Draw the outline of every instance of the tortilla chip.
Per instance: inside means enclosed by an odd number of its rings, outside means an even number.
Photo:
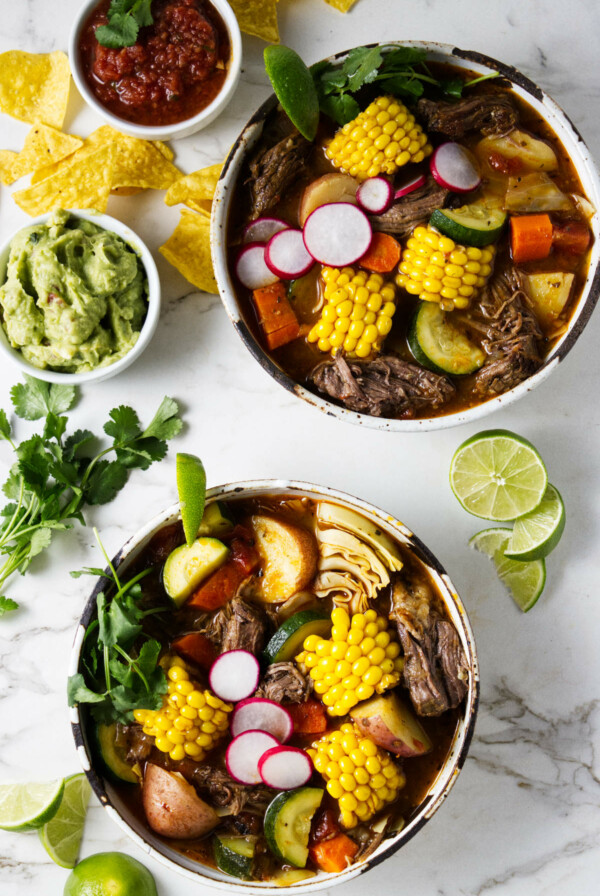
[[[158,249],[162,255],[191,283],[202,291],[210,293],[217,293],[218,289],[213,270],[210,247],[210,222],[208,218],[187,209],[182,209],[180,220],[174,232],[165,244]]]
[[[158,140],[153,140],[155,141],[150,141],[155,147],[168,161],[172,161],[174,157],[174,153],[168,145],[163,142]]]
[[[186,200],[184,204],[189,208],[209,218],[211,217],[212,207],[212,201],[206,200],[195,201],[191,199]]]
[[[273,43],[279,43],[280,39],[277,20],[277,0],[230,0],[230,4],[236,16],[241,31]]]
[[[83,145],[83,141],[78,137],[64,133],[56,129],[43,124],[36,124],[29,132],[26,137],[23,148],[19,153],[0,152],[0,178],[4,184],[10,184],[26,174],[65,158],[73,153]],[[7,155],[14,157],[9,161]]]
[[[329,5],[344,13],[348,12],[357,1],[358,0],[325,0]]]
[[[57,208],[74,209],[88,208],[105,211],[112,182],[116,149],[112,143],[107,143],[89,154],[83,159],[76,159],[79,151],[70,157],[73,161],[45,180],[24,190],[13,193],[13,199],[28,214],[36,216]]]
[[[180,203],[184,203],[192,208],[197,205],[210,213],[210,207],[223,166],[220,162],[196,171],[181,177],[170,186],[165,197],[165,203],[170,206]],[[194,206],[190,206],[190,201],[194,203]]]
[[[34,54],[16,50],[12,50],[0,54],[0,110],[20,120],[32,123],[41,122],[61,129],[66,113],[70,83],[70,71],[67,55],[60,50],[47,54]]]
[[[117,187],[111,190],[111,195],[124,196],[128,196],[135,195],[143,191],[142,188],[130,187]]]

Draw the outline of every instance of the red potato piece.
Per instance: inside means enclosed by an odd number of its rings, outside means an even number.
[[[250,519],[255,538],[255,545],[261,557],[262,563],[262,576],[256,578],[254,588],[256,598],[266,603],[282,602],[308,586],[316,572],[318,551],[314,535],[306,529],[278,518],[265,515],[255,515]]]
[[[149,762],[145,770],[142,789],[142,802],[148,823],[155,832],[166,837],[180,839],[190,839],[204,836],[217,826],[220,820],[215,811],[198,796],[193,786],[177,773],[171,772]]]
[[[299,210],[299,222],[302,227],[309,215],[318,207],[329,203],[346,202],[356,204],[357,181],[349,175],[338,173],[329,173],[314,181],[305,188],[301,200]]]
[[[432,744],[427,734],[410,709],[393,693],[377,696],[361,703],[351,711],[350,715],[360,730],[380,746],[397,756],[408,757],[423,755],[431,750]]]

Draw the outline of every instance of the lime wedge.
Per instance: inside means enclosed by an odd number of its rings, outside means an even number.
[[[505,556],[504,552],[511,536],[511,531],[504,528],[492,528],[481,531],[471,538],[469,545],[492,559],[495,565],[498,576],[507,589],[515,602],[523,612],[527,612],[536,603],[544,588],[546,577],[545,563],[543,559],[526,562],[511,559]]]
[[[512,536],[505,551],[506,556],[515,560],[526,561],[542,559],[547,556],[557,546],[564,530],[566,519],[565,507],[560,494],[554,486],[549,484],[540,505],[534,510],[516,520],[514,524]]]
[[[64,780],[60,779],[51,781],[7,784],[0,784],[0,829],[18,832],[34,830],[39,828],[53,816],[59,807],[64,792]]]
[[[312,76],[307,66],[295,51],[283,45],[272,45],[264,49],[265,69],[279,102],[293,124],[306,139],[311,141],[315,138],[319,121],[319,100]]]
[[[198,530],[203,517],[204,511],[206,487],[206,473],[201,460],[197,456],[185,453],[178,453],[176,457],[176,474],[178,494],[185,537],[189,547],[197,537]]]
[[[63,797],[57,812],[38,832],[40,839],[46,850],[54,862],[64,868],[73,868],[77,861],[91,789],[85,774],[81,773],[66,778]]]
[[[541,457],[533,445],[523,438],[511,432],[503,430],[489,430],[477,434],[464,442],[455,452],[450,469],[450,483],[455,495],[464,508],[473,515],[499,522],[514,520],[533,510],[540,504],[547,487],[547,473]]]

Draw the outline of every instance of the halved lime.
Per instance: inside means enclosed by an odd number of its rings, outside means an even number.
[[[504,552],[511,536],[511,531],[504,528],[491,528],[479,532],[470,539],[469,545],[492,559],[495,565],[498,576],[507,589],[515,602],[523,612],[527,612],[536,603],[544,588],[546,577],[545,563],[543,559],[526,562],[513,560],[505,556]]]
[[[547,473],[541,457],[533,445],[517,434],[504,430],[489,430],[477,434],[464,442],[455,452],[450,469],[450,483],[456,497],[466,510],[476,516],[495,521],[511,521],[533,510],[540,504],[547,487]]]
[[[77,861],[91,789],[85,774],[81,773],[66,778],[63,798],[56,813],[38,832],[40,839],[46,850],[55,863],[65,868],[73,868]]]
[[[281,45],[271,45],[264,49],[265,68],[279,102],[291,121],[303,136],[311,142],[315,138],[319,121],[319,100],[311,73],[301,57],[291,48]]]
[[[206,487],[206,473],[201,460],[197,456],[185,453],[177,453],[176,458],[176,472],[177,486],[184,532],[188,546],[192,544],[197,536],[199,527],[203,517],[204,511]]]
[[[548,484],[544,497],[536,509],[521,517],[515,521],[512,536],[505,551],[505,555],[513,560],[527,561],[541,559],[547,556],[557,545],[564,530],[566,519],[565,507],[560,494],[553,485]]]
[[[82,860],[70,873],[64,887],[63,896],[157,896],[157,890],[153,876],[147,868],[131,856],[118,852],[104,852],[94,854]]]
[[[0,829],[17,832],[28,831],[38,829],[54,815],[60,804],[64,790],[64,779],[50,781],[6,784],[0,784]]]

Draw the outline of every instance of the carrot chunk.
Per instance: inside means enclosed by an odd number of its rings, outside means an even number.
[[[327,716],[323,705],[319,702],[315,700],[309,700],[302,704],[292,704],[285,706],[292,717],[294,726],[294,730],[297,734],[308,735],[321,734],[325,732],[327,728]]]
[[[207,579],[192,595],[185,605],[209,611],[219,608],[229,601],[235,594],[245,575],[241,567],[233,561],[230,560]]]
[[[510,218],[511,236],[511,249],[513,261],[519,263],[543,259],[549,256],[552,246],[553,229],[551,220],[548,214],[515,216]]]
[[[266,338],[267,346],[272,350],[282,346],[297,338],[300,334],[300,328],[298,322],[294,321],[282,328],[270,333],[266,334]]]
[[[336,872],[340,872],[346,869],[356,855],[359,848],[357,844],[345,834],[342,833],[332,838],[322,842],[314,846],[310,847],[309,852],[311,859],[324,871],[332,873]]]
[[[359,261],[359,265],[366,270],[381,273],[391,272],[399,262],[401,255],[401,247],[397,240],[389,234],[381,232],[374,232],[370,247],[366,254]]]
[[[299,323],[287,297],[286,287],[280,280],[276,283],[253,291],[253,300],[261,327],[263,331],[268,348],[272,350],[288,343],[300,335]]]
[[[206,636],[199,632],[194,632],[182,636],[173,641],[171,646],[175,652],[185,659],[193,662],[205,669],[209,669],[217,656],[216,648]]]

